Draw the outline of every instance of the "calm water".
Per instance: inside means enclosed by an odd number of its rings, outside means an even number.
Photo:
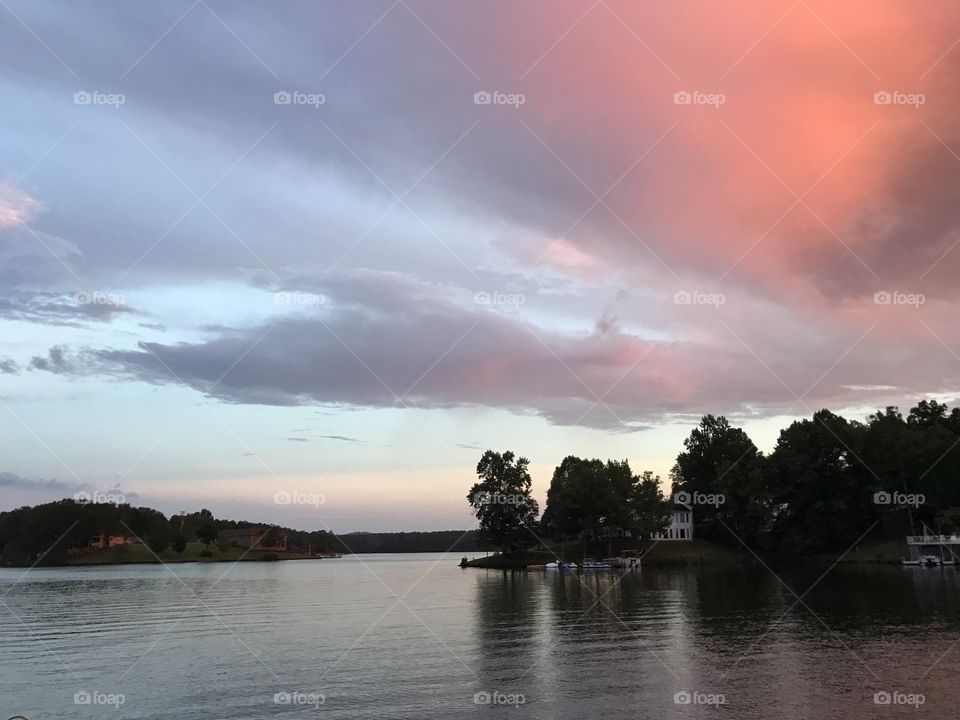
[[[154,719],[327,718],[631,718],[744,717],[809,718],[956,717],[960,686],[960,574],[952,569],[834,568],[793,608],[796,599],[778,579],[764,569],[644,570],[626,575],[519,573],[458,569],[456,556],[384,555],[324,561],[31,570],[0,570],[0,720],[19,712],[34,720],[95,717]],[[795,569],[779,576],[802,596],[823,570]],[[920,707],[875,705],[877,692],[901,693],[893,702],[924,702]],[[475,704],[476,693],[489,693],[499,704]],[[677,704],[674,694],[687,691],[693,703]]]

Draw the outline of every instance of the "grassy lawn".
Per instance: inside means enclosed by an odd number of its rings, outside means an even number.
[[[203,557],[200,553],[207,548],[201,542],[189,542],[182,554],[178,554],[173,550],[168,548],[159,554],[159,559],[166,563],[189,562],[217,562],[245,560],[262,560],[265,555],[271,554],[282,560],[293,559],[317,559],[316,557],[302,554],[257,550],[248,551],[244,548],[232,546],[221,552],[214,543],[209,546],[211,557]],[[82,557],[68,559],[67,565],[141,563],[157,563],[157,556],[142,544],[135,544],[106,549],[87,550]]]
[[[888,541],[863,543],[843,557],[839,562],[846,563],[899,563],[902,557],[908,556],[908,550],[903,540],[897,541]]]

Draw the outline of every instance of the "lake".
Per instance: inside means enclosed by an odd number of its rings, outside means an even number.
[[[960,575],[952,569],[857,566],[793,568],[776,576],[765,568],[723,566],[582,574],[459,569],[457,555],[359,555],[335,560],[153,566],[0,570],[0,720],[20,712],[32,720],[96,717],[152,719],[363,718],[623,718],[753,717],[801,718],[955,717],[960,695]]]

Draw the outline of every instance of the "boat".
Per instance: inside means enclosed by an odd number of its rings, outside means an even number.
[[[956,564],[958,556],[957,550],[960,549],[960,538],[955,534],[949,536],[933,533],[924,525],[923,535],[907,536],[906,540],[910,555],[909,559],[905,558],[900,559],[903,565],[920,566],[930,568]]]
[[[939,567],[948,564],[953,564],[935,555],[922,555],[915,559],[901,559],[901,563],[904,565],[925,567],[930,568]]]
[[[577,565],[573,563],[565,562],[559,562],[555,561],[546,564],[544,569],[551,570],[569,570],[576,569]]]
[[[610,562],[589,560],[582,563],[581,568],[585,570],[598,570],[613,569],[614,565]]]

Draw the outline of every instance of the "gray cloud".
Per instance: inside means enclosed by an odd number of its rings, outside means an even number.
[[[66,346],[58,345],[50,348],[46,357],[38,356],[32,357],[29,365],[30,369],[48,372],[56,374],[63,374],[73,372],[73,367],[69,362],[66,356],[67,350]]]
[[[0,487],[27,489],[31,489],[48,490],[67,493],[75,491],[81,487],[78,483],[69,483],[53,479],[32,479],[24,477],[15,473],[5,471],[0,473]]]
[[[727,323],[721,335],[741,337],[745,344],[686,340],[651,341],[630,333],[608,320],[592,333],[571,334],[545,330],[513,314],[482,310],[396,274],[332,279],[320,288],[329,299],[324,309],[190,343],[142,343],[140,349],[89,351],[83,355],[94,371],[155,383],[174,382],[171,372],[197,390],[225,402],[246,404],[440,408],[484,406],[540,415],[555,423],[581,425],[617,431],[642,430],[653,422],[708,411],[751,417],[800,408],[788,387],[813,405],[846,403],[856,398],[889,399],[887,390],[863,391],[863,387],[889,388],[891,376],[898,378],[896,395],[907,397],[935,377],[945,387],[960,387],[960,377],[930,339],[920,357],[893,356],[877,361],[877,350],[886,340],[878,335],[856,342],[859,331],[844,330],[810,338],[804,356],[793,353],[788,326],[771,332],[769,322],[757,327],[750,318],[719,314],[721,309],[697,309]],[[837,347],[851,348],[839,364]]]

